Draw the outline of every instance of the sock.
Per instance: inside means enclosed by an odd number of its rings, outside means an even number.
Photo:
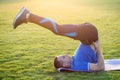
[[[26,17],[27,23],[29,21],[30,13],[28,13],[27,12]]]

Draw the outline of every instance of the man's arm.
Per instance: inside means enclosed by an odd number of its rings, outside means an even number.
[[[94,42],[93,45],[94,45],[96,50],[97,50],[98,59],[98,63],[97,64],[93,63],[90,63],[89,67],[90,65],[90,71],[97,71],[104,70],[104,61],[103,54],[101,52],[99,41],[96,42]]]

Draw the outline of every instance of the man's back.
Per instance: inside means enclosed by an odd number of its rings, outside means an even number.
[[[71,68],[76,70],[83,71],[89,71],[89,63],[97,63],[98,58],[97,57],[97,56],[94,51],[91,47],[92,46],[88,45],[80,44],[76,50],[74,54],[73,59],[71,63]]]

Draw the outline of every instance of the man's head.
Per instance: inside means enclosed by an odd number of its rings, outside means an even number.
[[[55,68],[69,68],[70,67],[71,57],[68,55],[60,55],[56,57],[54,61],[54,64]]]
[[[83,44],[90,45],[94,42],[96,42],[98,39],[98,33],[97,29],[93,24],[89,23],[82,23],[84,24],[80,24],[77,30],[78,34],[76,35],[78,36],[77,39],[79,39]]]

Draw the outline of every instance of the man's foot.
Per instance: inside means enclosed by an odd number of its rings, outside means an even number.
[[[15,18],[13,22],[13,28],[15,29],[20,25],[23,23],[27,23],[28,21],[27,15],[31,13],[29,12],[31,11],[27,10],[24,6],[20,11]]]

